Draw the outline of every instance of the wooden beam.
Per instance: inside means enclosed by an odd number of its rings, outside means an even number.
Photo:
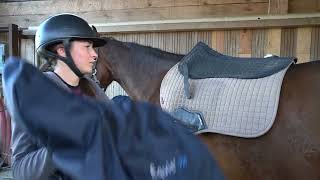
[[[14,24],[10,24],[8,27],[9,32],[8,34],[9,56],[19,56],[19,33],[18,26]]]
[[[288,14],[288,0],[269,0],[269,5],[268,14]]]
[[[268,3],[261,3],[255,4],[234,4],[216,5],[196,6],[174,7],[147,8],[137,9],[118,10],[100,11],[93,11],[83,12],[79,11],[74,14],[78,15],[84,18],[90,23],[109,23],[137,21],[156,21],[163,20],[186,19],[211,18],[214,17],[227,17],[238,16],[240,13],[244,16],[267,14]],[[6,15],[0,15],[0,23],[7,23],[5,24],[13,23],[18,25],[21,27],[38,26],[41,22],[53,14],[51,11],[36,10],[40,14],[36,14]],[[0,13],[2,12],[0,9]]]
[[[65,12],[73,13],[86,12],[100,11],[115,10],[136,10],[149,8],[168,7],[174,8],[175,7],[200,6],[215,5],[229,5],[243,4],[254,5],[260,3],[267,4],[269,0],[44,0],[40,1],[19,2],[9,3],[1,3],[0,10],[0,15],[12,16],[17,15],[25,15],[46,14],[48,13],[53,14]]]
[[[255,16],[239,17],[217,18],[192,19],[153,21],[139,21],[133,22],[111,23],[91,24],[96,27],[98,31],[103,33],[120,32],[136,32],[169,31],[211,30],[236,29],[263,28],[288,27],[296,27],[313,26],[320,25],[320,13],[315,14],[298,14],[294,15],[268,16]],[[24,35],[34,35],[37,27],[30,27],[22,31]]]
[[[71,13],[85,13],[101,11],[128,10],[133,16],[135,11],[147,10],[147,9],[151,10],[154,8],[165,8],[165,7],[173,9],[180,7],[187,8],[197,8],[202,7],[207,8],[211,6],[218,6],[221,10],[221,6],[226,6],[225,8],[236,6],[245,6],[251,10],[249,11],[256,11],[255,8],[257,8],[263,4],[268,4],[268,0],[209,0],[200,2],[200,0],[133,0],[68,0],[49,0],[45,1],[34,1],[26,2],[6,3],[2,3],[0,7],[0,16],[33,15],[54,14],[66,12]],[[239,11],[239,9],[234,9],[234,11]]]

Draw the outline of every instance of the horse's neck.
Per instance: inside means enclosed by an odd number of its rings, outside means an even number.
[[[159,91],[161,84],[161,82],[163,78],[167,71],[165,71],[162,73],[150,75],[142,75],[143,71],[137,71],[136,75],[132,73],[125,75],[126,78],[122,78],[117,80],[118,82],[126,92],[129,96],[136,100],[152,102],[156,104],[158,104],[159,98]]]
[[[161,84],[162,79],[169,69],[180,60],[184,56],[163,52],[164,54],[160,56],[155,56],[154,54],[150,53],[141,52],[144,54],[139,54],[140,52],[132,52],[132,49],[127,58],[121,59],[119,63],[119,67],[127,67],[118,72],[118,76],[117,80],[118,82],[128,94],[131,97],[136,100],[147,101],[159,104],[159,91]]]
[[[156,69],[157,68],[151,68],[147,66],[143,65],[136,69],[134,68],[128,71],[129,72],[124,72],[118,80],[119,83],[128,94],[131,97],[136,100],[152,102],[156,104],[160,103],[159,102],[159,91],[161,84],[161,82],[164,76],[167,72],[174,64],[170,64],[170,66],[168,66],[164,67],[159,64],[158,64],[160,68]]]

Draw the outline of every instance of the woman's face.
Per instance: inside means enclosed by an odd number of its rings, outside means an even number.
[[[71,42],[70,52],[75,64],[80,71],[84,74],[91,74],[96,61],[98,56],[93,47],[93,44],[90,42],[88,41],[76,40]]]

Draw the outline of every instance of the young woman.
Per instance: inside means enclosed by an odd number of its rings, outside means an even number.
[[[47,77],[56,83],[65,90],[76,94],[80,96],[88,96],[105,101],[107,97],[104,93],[93,81],[85,76],[91,75],[98,56],[93,47],[103,46],[105,43],[104,39],[97,37],[95,32],[91,28],[86,21],[79,17],[71,14],[59,14],[48,19],[41,23],[36,33],[36,48],[37,54],[51,61],[55,64],[54,72],[46,72]],[[53,165],[51,161],[51,153],[40,143],[26,132],[17,124],[13,120],[12,125],[12,162],[12,166],[14,179],[25,180],[68,179],[65,175],[61,174]]]

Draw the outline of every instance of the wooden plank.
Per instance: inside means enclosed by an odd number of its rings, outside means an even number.
[[[224,37],[225,35],[224,49],[224,53],[231,56],[238,56],[239,44],[239,32],[241,31],[235,30],[227,30],[229,31],[225,31]]]
[[[320,1],[318,0],[290,0],[289,2],[288,9],[289,13],[316,13],[320,11]]]
[[[46,14],[51,13],[49,14],[54,14],[67,12],[71,13],[86,12],[91,12],[107,10],[135,9],[139,8],[158,7],[173,7],[173,0],[167,0],[162,3],[158,0],[98,0],[56,0],[54,1],[46,1],[26,2],[4,3],[0,5],[0,15],[19,15]]]
[[[174,1],[172,0],[111,0],[55,0],[53,1],[45,1],[25,2],[5,3],[1,4],[0,9],[0,15],[19,15],[46,14],[51,13],[49,14],[65,13],[63,12],[74,13],[83,12],[83,13],[87,12],[91,12],[109,10],[115,10],[136,9],[160,7],[174,7]]]
[[[310,61],[311,36],[312,28],[298,28],[297,31],[297,42],[298,42],[296,46],[296,55],[298,59],[298,63],[302,63]]]
[[[22,39],[21,41],[20,50],[21,58],[25,59],[26,60],[30,63],[34,65],[36,65],[35,56],[35,47],[34,40],[32,39]]]
[[[197,6],[193,6],[177,7],[171,8],[170,15],[170,19],[177,19],[184,18],[182,19],[197,18],[207,18],[221,16],[237,16],[240,14],[243,16],[250,15],[267,14],[268,3],[248,3],[246,4],[231,4],[213,5]]]
[[[296,51],[297,33],[296,28],[283,28],[281,33],[281,48],[280,55],[283,56],[292,56],[296,57]]]
[[[55,1],[49,0],[51,1],[39,1],[25,2],[5,3],[1,4],[0,9],[0,15],[5,16],[29,15],[33,15],[37,14],[38,15],[64,13],[64,12],[75,13],[80,11],[84,12],[93,11],[99,11],[103,10],[102,7],[101,0],[92,1],[78,0],[53,0]]]
[[[152,41],[151,39],[152,43],[153,43],[156,45],[151,47],[156,47],[156,48],[164,50],[165,49],[164,34],[165,33],[160,32],[158,33],[152,33]]]
[[[167,39],[168,41],[167,36],[170,34],[166,32],[161,32],[160,35],[160,41],[161,43],[159,44],[163,45],[161,47],[162,50],[167,51],[167,47],[169,42],[168,43]]]
[[[224,49],[225,45],[225,31],[216,31],[216,45],[217,43],[216,48],[216,50],[221,53],[225,53],[225,47]]]
[[[242,4],[246,4],[251,7],[259,4],[256,3],[262,3],[267,4],[269,0],[226,0],[228,1],[221,0],[217,1],[207,0],[185,1],[187,0],[56,0],[52,1],[40,1],[22,2],[6,3],[2,3],[0,7],[0,15],[6,16],[27,15],[54,14],[67,12],[71,13],[75,13],[82,12],[82,13],[99,11],[114,10],[130,10],[150,8],[167,7],[175,8],[176,7],[196,6],[205,5],[219,5]],[[250,8],[253,10],[254,8]]]
[[[217,47],[217,32],[216,31],[212,31],[212,33],[211,38],[212,36],[211,44],[211,48],[215,49],[216,51]]]
[[[0,7],[0,15],[6,15],[41,14],[45,14],[49,12],[53,14],[65,12],[73,13],[82,12],[112,10],[137,9],[145,8],[166,7],[189,6],[212,5],[237,4],[268,3],[268,0],[55,0],[53,1],[38,1],[24,2],[2,3]]]
[[[239,54],[238,52],[239,57],[251,57],[251,52],[252,54],[251,50],[252,36],[252,30],[241,30],[239,33]]]
[[[41,0],[1,0],[0,3],[9,2],[21,2],[34,1],[43,1]]]
[[[311,41],[311,47],[310,56],[312,61],[315,60],[319,60],[320,58],[320,27],[314,27],[312,28]]]
[[[288,12],[288,0],[272,0],[268,1],[270,2],[269,7],[269,11],[268,9],[269,13],[267,14],[287,14]]]
[[[165,51],[172,52],[174,52],[174,33],[172,32],[168,32],[166,36],[166,43],[167,41]]]
[[[187,32],[181,32],[180,34],[179,32],[179,36],[178,43],[179,41],[177,48],[177,52],[180,54],[185,54],[189,51],[187,51],[188,45],[187,47],[188,36]]]
[[[103,4],[101,10],[106,10],[133,9],[146,8],[153,7],[151,8],[158,7],[171,7],[175,6],[174,3],[176,1],[172,0],[108,0],[104,1],[102,0],[101,3]]]
[[[197,35],[196,33],[192,32],[186,32],[186,49],[184,50],[184,54],[188,53],[191,49],[193,46],[192,46],[194,42]]]
[[[240,30],[233,30],[231,36],[232,34],[233,39],[232,44],[233,50],[233,54],[231,55],[237,57],[239,56],[240,44]]]
[[[146,0],[148,6],[146,7],[174,7],[174,0]],[[142,1],[140,0],[135,0],[138,1]]]
[[[251,56],[254,57],[264,57],[265,55],[265,50],[267,43],[267,37],[266,39],[267,34],[267,30],[265,29],[254,29],[256,30],[252,30],[252,52]]]
[[[180,32],[173,32],[173,47],[172,52],[180,54],[184,54],[180,52],[179,47],[180,43],[179,45],[180,41],[180,38],[182,37],[178,36],[182,33]]]
[[[199,0],[174,0],[174,6],[195,6],[200,5],[200,4]]]
[[[109,10],[122,9],[139,8],[145,8],[149,5],[148,4],[146,0],[107,0],[103,2],[102,3],[102,9],[100,10]]]
[[[198,32],[199,34],[198,42],[201,41],[205,43],[209,46],[212,44],[212,35],[211,31],[202,31]]]
[[[302,27],[307,26],[320,25],[320,13],[315,14],[300,14],[292,15],[270,16],[245,16],[241,17],[215,18],[187,19],[164,20],[146,21],[133,21],[129,22],[109,23],[93,23],[96,27],[98,31],[103,33],[120,32],[124,32],[165,31],[178,31],[201,30],[211,30],[232,29],[263,28],[286,27]],[[23,30],[23,35],[34,35],[37,26],[33,26],[28,30]],[[6,21],[7,19],[1,19],[2,17],[0,15],[0,22],[2,20]],[[30,23],[31,21],[26,22]],[[42,19],[38,21],[42,21]]]
[[[148,34],[146,33],[140,33],[139,36],[139,43],[142,44],[147,44],[147,40]]]
[[[216,4],[214,5],[221,4],[236,4],[253,3],[267,3],[270,1],[268,0],[198,0],[200,1],[200,5],[209,5]]]
[[[259,3],[263,2],[264,3],[268,3],[269,0],[175,0],[174,2],[174,6],[193,6],[210,5],[233,4],[238,4],[255,3]]]
[[[147,8],[139,9],[114,10],[98,11],[89,11],[83,12],[79,11],[73,12],[82,17],[83,17],[91,23],[106,23],[117,22],[140,21],[164,20],[177,19],[189,19],[206,18],[210,18],[220,16],[237,16],[241,14],[244,16],[248,15],[267,14],[267,9],[268,3],[260,3],[256,4],[236,4],[218,5],[196,6],[174,7]],[[10,15],[6,14],[0,15],[0,23],[13,23],[17,24],[21,27],[38,26],[42,21],[50,16],[50,15],[58,13],[58,12],[53,13],[53,11],[48,10],[44,10],[39,9],[39,10],[26,13],[18,15]],[[59,13],[64,12],[63,9],[58,9],[59,12]]]
[[[0,41],[2,42],[6,42],[7,44],[8,34],[7,32],[1,32],[0,35]]]
[[[265,55],[270,54],[280,56],[281,42],[281,28],[273,28],[275,29],[271,29],[267,30],[267,42],[265,51]]]

